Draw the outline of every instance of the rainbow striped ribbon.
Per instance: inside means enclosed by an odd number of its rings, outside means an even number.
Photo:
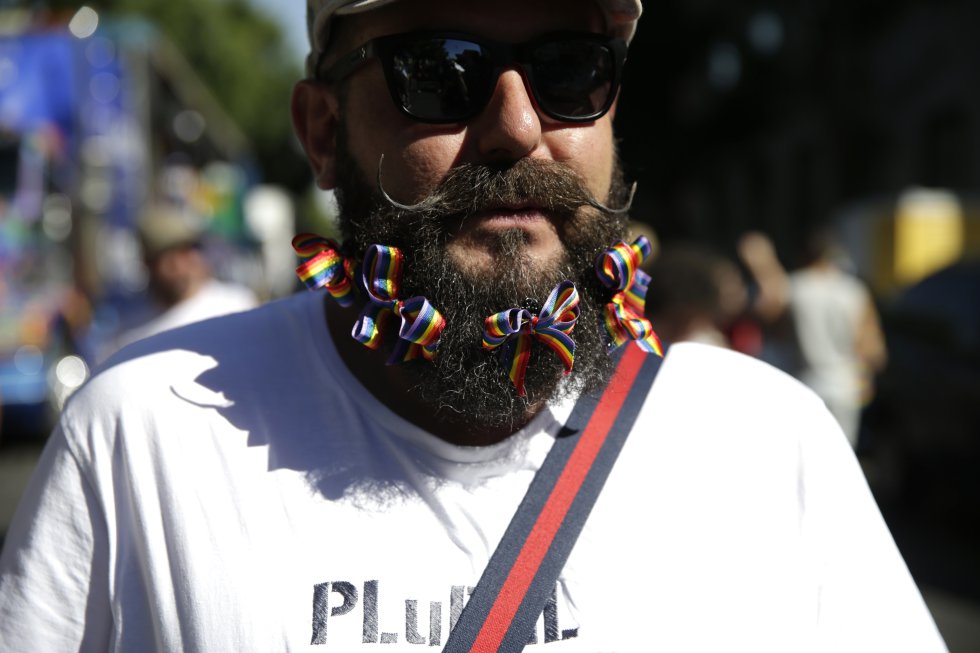
[[[353,303],[351,263],[339,253],[339,246],[335,241],[310,233],[302,233],[295,236],[292,241],[292,247],[299,256],[309,258],[295,269],[300,280],[311,290],[324,287],[341,306],[348,307]]]
[[[398,299],[404,259],[400,249],[375,244],[370,246],[365,254],[362,270],[362,280],[369,299],[353,328],[352,335],[359,342],[374,350],[381,346],[383,323],[390,313],[400,318],[399,338],[387,363],[392,364],[416,359],[433,360],[437,352],[439,338],[445,327],[445,319],[424,297],[419,296],[404,300]]]
[[[631,246],[624,241],[620,241],[600,255],[596,261],[596,272],[603,285],[616,291],[611,300],[603,309],[603,321],[611,340],[611,349],[615,349],[632,340],[644,351],[663,356],[663,347],[649,320],[644,317],[646,295],[650,277],[638,267],[651,252],[649,240],[641,234]]]
[[[521,397],[526,395],[524,383],[526,371],[529,362],[532,338],[540,341],[553,350],[564,364],[566,375],[570,372],[573,365],[575,346],[570,334],[579,315],[579,294],[573,283],[567,280],[558,284],[547,299],[538,316],[534,316],[526,309],[514,308],[499,312],[486,318],[484,327],[483,346],[487,351],[501,347],[501,363]]]

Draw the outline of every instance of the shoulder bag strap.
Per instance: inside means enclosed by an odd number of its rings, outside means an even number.
[[[567,558],[634,423],[660,365],[661,357],[647,354],[637,347],[626,347],[618,362],[614,375],[603,391],[581,397],[529,488],[443,649],[444,653],[463,653],[520,652],[528,642]]]

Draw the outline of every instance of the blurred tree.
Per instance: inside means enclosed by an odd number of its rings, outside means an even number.
[[[296,192],[309,187],[310,174],[290,126],[289,99],[293,83],[301,77],[302,71],[289,49],[280,26],[245,0],[103,0],[93,4],[95,9],[122,17],[138,17],[153,23],[175,44],[218,100],[222,107],[249,139],[258,161],[264,182],[280,184]],[[48,3],[51,9],[75,11],[79,3],[65,0],[54,0]]]

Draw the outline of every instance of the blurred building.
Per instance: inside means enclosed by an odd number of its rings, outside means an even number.
[[[911,0],[851,2],[791,2],[784,0],[741,2],[667,0],[646,5],[641,27],[643,36],[631,48],[623,94],[632,96],[622,103],[617,119],[628,176],[640,180],[633,218],[650,222],[664,240],[697,237],[727,247],[743,232],[758,228],[770,234],[780,251],[790,257],[814,224],[834,219],[844,207],[894,201],[908,188],[922,187],[972,195],[980,186],[980,87],[974,81],[980,65],[980,45],[974,33],[980,22],[980,4],[970,0]]]
[[[245,216],[246,197],[259,181],[248,142],[178,50],[149,23],[136,20],[115,21],[86,6],[65,14],[12,10],[0,11],[0,401],[6,426],[45,432],[61,401],[84,379],[101,342],[124,325],[127,313],[142,301],[146,283],[135,227],[146,204],[162,200],[197,217],[208,236],[209,253],[218,276],[243,283],[268,297],[270,284],[264,272],[261,236],[251,231]],[[288,204],[280,209],[279,223],[291,221]]]

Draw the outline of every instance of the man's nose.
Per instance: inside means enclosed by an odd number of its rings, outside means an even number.
[[[518,70],[510,69],[504,71],[499,77],[492,97],[486,108],[470,122],[468,129],[481,158],[492,160],[517,160],[532,153],[541,143],[542,130],[540,119],[523,77]]]

